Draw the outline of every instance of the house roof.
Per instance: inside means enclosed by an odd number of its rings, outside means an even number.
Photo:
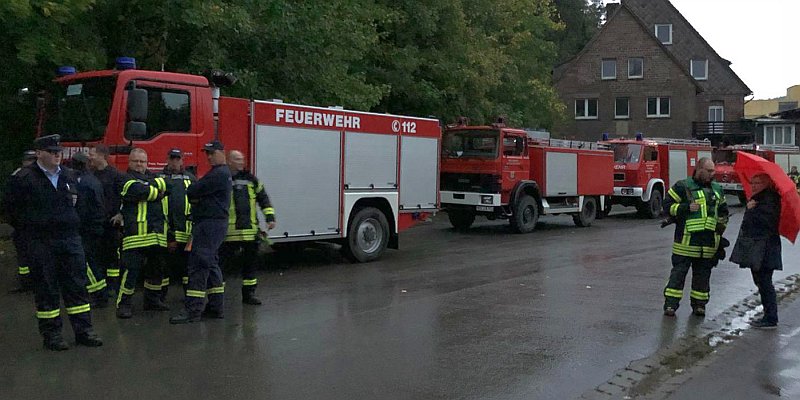
[[[690,72],[664,44],[656,37],[654,32],[648,27],[644,20],[640,17],[623,1],[620,5],[616,7],[612,15],[607,18],[606,22],[601,28],[587,43],[579,53],[570,59],[558,65],[554,69],[554,81],[559,81],[564,75],[564,73],[572,63],[580,59],[594,44],[604,33],[613,22],[616,17],[625,9],[632,15],[634,19],[643,29],[656,45],[658,45],[662,50],[674,63],[685,76],[694,84],[697,93],[703,92],[703,89],[699,82],[692,77]]]
[[[787,110],[770,114],[771,117],[776,117],[781,119],[792,120],[800,120],[800,108],[794,108],[796,109]]]

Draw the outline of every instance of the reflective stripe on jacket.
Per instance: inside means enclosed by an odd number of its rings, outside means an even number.
[[[233,188],[229,214],[229,225],[225,241],[256,241],[259,231],[257,211],[260,208],[267,222],[275,221],[275,213],[264,187],[255,176],[246,171],[239,171],[233,178]]]
[[[722,233],[726,227],[729,213],[724,195],[721,187],[713,182],[708,186],[701,186],[691,177],[676,183],[668,192],[664,202],[664,211],[677,219],[673,245],[673,254],[689,257],[710,259],[715,257]],[[693,202],[697,203],[700,207],[696,212],[690,212],[689,205]]]
[[[160,193],[168,193],[168,185],[164,179],[156,176],[149,172],[143,174],[128,170],[128,178],[123,186],[121,193],[122,202],[121,211],[123,218],[123,241],[122,246],[123,250],[153,246],[158,245],[166,248],[167,242],[166,234],[167,226],[162,202],[159,197]]]

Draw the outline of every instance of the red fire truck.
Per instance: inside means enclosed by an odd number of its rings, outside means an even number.
[[[715,175],[715,179],[723,188],[725,193],[737,196],[741,204],[746,204],[746,199],[743,188],[736,173],[733,168],[736,160],[736,153],[741,151],[757,155],[780,166],[788,173],[793,165],[800,167],[800,149],[798,146],[784,145],[773,145],[741,144],[714,149],[713,155],[716,167]]]
[[[712,148],[710,142],[697,140],[645,138],[639,133],[635,139],[605,139],[602,143],[610,145],[614,154],[614,193],[610,203],[625,206],[635,206],[641,216],[654,219],[662,214],[663,196],[675,182],[692,175],[698,159],[712,156]]]
[[[525,130],[508,128],[501,122],[488,126],[469,126],[462,120],[459,125],[448,126],[442,138],[440,191],[441,205],[446,209],[451,224],[458,229],[469,229],[477,216],[484,216],[491,220],[499,218],[508,219],[513,230],[519,233],[526,233],[534,230],[540,214],[572,214],[576,226],[590,226],[613,192],[613,153],[599,149],[598,143],[564,141],[530,138]]]
[[[265,182],[277,213],[278,227],[268,233],[274,243],[322,240],[340,242],[346,254],[356,261],[365,262],[379,258],[387,247],[397,248],[399,232],[428,217],[438,206],[438,151],[442,131],[438,120],[289,104],[278,101],[259,101],[219,96],[219,85],[230,82],[230,75],[216,74],[207,77],[175,73],[139,70],[124,62],[115,69],[78,73],[68,70],[58,79],[49,99],[41,109],[40,134],[60,133],[67,157],[93,143],[103,143],[111,147],[111,161],[122,170],[127,169],[128,155],[134,146],[148,151],[150,170],[162,169],[169,148],[184,150],[186,165],[203,175],[210,168],[202,152],[203,144],[217,138],[229,149],[240,150],[248,157],[252,172]]]

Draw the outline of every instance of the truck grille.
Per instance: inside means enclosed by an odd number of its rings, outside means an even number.
[[[614,173],[613,178],[614,176],[614,181],[624,181],[625,179],[625,174],[623,173]]]
[[[500,175],[488,174],[452,173],[441,173],[441,190],[452,191],[474,192],[485,193],[500,193],[501,189],[500,179]]]

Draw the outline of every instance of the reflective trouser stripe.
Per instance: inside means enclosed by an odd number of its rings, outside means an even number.
[[[21,275],[26,275],[30,274],[30,268],[25,266],[19,266],[18,269],[18,274]]]
[[[242,281],[242,285],[245,286],[250,286],[257,285],[257,278],[253,278],[255,279],[246,279]]]
[[[160,291],[161,289],[161,285],[155,285],[151,284],[146,281],[145,280],[144,285],[145,289],[149,290]]]
[[[710,292],[704,292],[692,290],[690,293],[690,297],[694,299],[701,300],[709,300],[710,296]]]
[[[120,275],[120,269],[108,269],[106,270],[108,278],[109,277],[119,277]]]
[[[223,286],[210,288],[207,291],[208,294],[220,294],[224,293],[224,284]]]
[[[86,287],[88,293],[94,293],[107,287],[107,284],[105,279],[97,281],[90,267],[89,268],[87,264],[87,275],[89,283]]]
[[[207,295],[206,294],[204,291],[192,290],[187,290],[186,292],[186,296],[190,297],[203,298]]]
[[[183,285],[187,285],[189,281],[188,276],[185,276],[181,278],[181,280]]]
[[[90,304],[86,303],[88,304],[78,305],[80,306],[67,307],[66,310],[69,315],[71,315],[88,312],[90,311]]]
[[[119,289],[116,305],[117,304],[118,306],[121,301],[123,295],[127,295],[130,296],[134,294],[134,289],[127,289],[125,286],[127,279],[128,273],[127,269],[123,274]]]
[[[682,298],[682,290],[667,288],[664,291],[664,295],[667,297],[672,297],[680,299]]]
[[[170,284],[170,278],[163,278],[161,284],[162,287],[171,285]]]
[[[57,310],[45,311],[37,311],[36,314],[37,318],[42,319],[50,319],[58,317],[60,313],[60,309],[55,309]]]

